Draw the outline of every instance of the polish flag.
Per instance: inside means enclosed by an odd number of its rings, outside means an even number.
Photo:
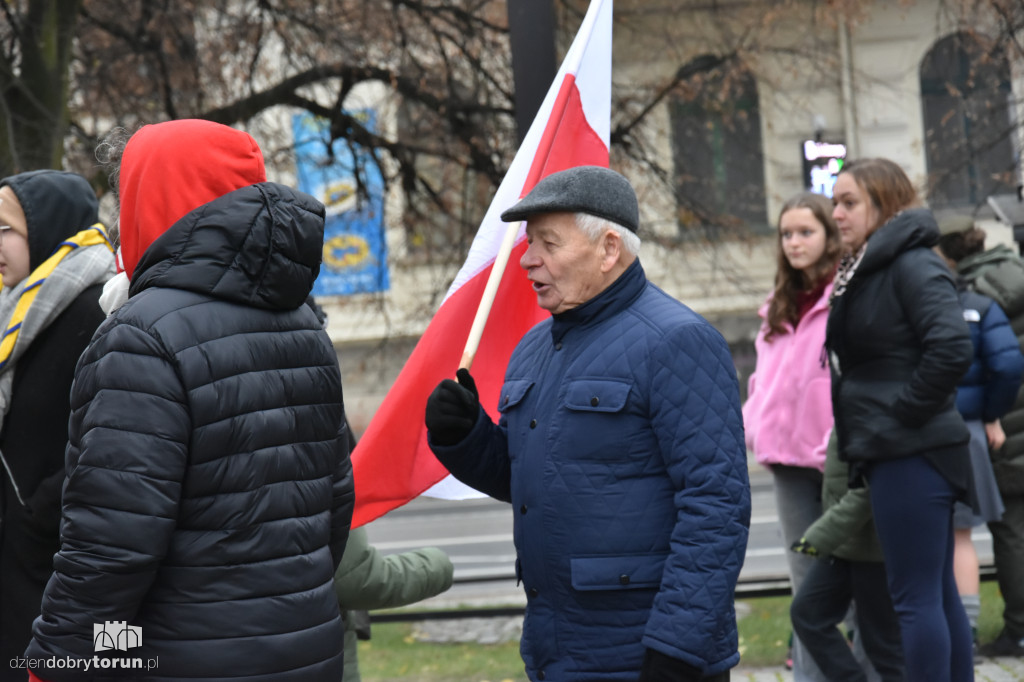
[[[552,173],[581,165],[609,166],[612,33],[612,0],[592,0],[581,26],[523,142],[488,209],[464,263],[436,313],[353,452],[356,499],[353,527],[362,525],[424,494],[454,500],[482,495],[452,478],[429,449],[424,419],[427,398],[441,379],[454,377],[480,300],[508,226],[498,216],[528,193],[540,179]],[[497,400],[510,356],[523,334],[549,314],[538,306],[535,293],[518,263],[526,247],[523,223],[519,230],[471,369],[484,409],[497,422]]]

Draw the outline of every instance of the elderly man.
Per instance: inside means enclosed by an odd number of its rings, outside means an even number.
[[[725,680],[738,659],[733,596],[746,545],[751,507],[736,372],[722,336],[701,317],[648,282],[637,256],[639,210],[630,182],[614,171],[589,165],[551,174],[501,217],[504,221],[525,220],[529,246],[521,260],[542,307],[553,314],[525,335],[511,358],[499,402],[500,420],[496,425],[480,407],[472,376],[465,370],[438,385],[427,402],[426,423],[433,452],[456,477],[483,492],[513,504],[517,571],[528,598],[521,650],[530,680],[586,681]]]

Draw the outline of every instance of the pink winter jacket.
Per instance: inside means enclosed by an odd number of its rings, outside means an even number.
[[[763,323],[755,342],[757,358],[755,371],[749,380],[747,402],[742,406],[747,446],[761,465],[782,464],[823,470],[827,444],[833,424],[829,367],[826,359],[824,347],[829,295],[833,287],[829,283],[821,297],[805,315],[795,330],[766,342],[767,323]],[[768,301],[758,310],[761,318],[767,317]]]

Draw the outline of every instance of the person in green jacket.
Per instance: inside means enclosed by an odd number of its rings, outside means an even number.
[[[440,594],[450,588],[453,578],[453,564],[442,550],[432,547],[385,556],[368,542],[365,526],[351,530],[341,562],[335,574],[334,585],[345,624],[344,647],[344,671],[343,682],[359,682],[360,678],[357,656],[357,631],[362,631],[366,640],[370,637],[368,619],[361,618],[362,611],[403,606]]]
[[[1012,408],[1000,421],[1006,442],[988,449],[1004,509],[1001,519],[987,523],[992,536],[993,555],[999,587],[1004,600],[1003,629],[996,639],[980,647],[978,653],[984,656],[1007,656],[1024,657],[1024,387],[1022,387]],[[1006,314],[1021,346],[1024,351],[1024,259],[1004,243],[985,249],[986,233],[968,218],[963,218],[960,230],[950,230],[943,247],[944,253],[956,263],[956,270],[970,289],[994,299]]]
[[[848,488],[848,465],[839,459],[837,440],[833,430],[826,453],[822,498],[823,514],[793,546],[792,550],[819,557],[806,576],[791,604],[791,618],[794,630],[820,669],[831,680],[847,682],[868,682],[867,673],[855,656],[839,629],[852,603],[855,607],[856,629],[868,658],[883,682],[896,682],[904,680],[904,666],[899,623],[889,594],[882,551],[875,531],[868,488]]]

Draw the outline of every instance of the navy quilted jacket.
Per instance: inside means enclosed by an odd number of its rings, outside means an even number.
[[[523,338],[511,358],[499,404],[501,420],[496,426],[482,410],[473,431],[458,445],[432,449],[453,474],[471,486],[513,504],[517,569],[528,598],[521,649],[530,680],[587,681],[636,680],[646,646],[712,673],[731,668],[739,659],[733,597],[746,546],[750,511],[749,485],[736,372],[726,343],[711,324],[649,283],[637,261],[610,287],[589,302],[537,325]]]
[[[971,365],[959,384],[956,399],[957,409],[965,419],[991,422],[1004,416],[1013,406],[1018,394],[1024,369],[1024,360],[1015,334],[1006,315],[996,302],[988,297],[969,290],[960,290],[959,295],[973,343],[974,353]]]
[[[354,497],[336,353],[312,310],[303,303],[319,270],[324,208],[312,198],[269,182],[232,191],[186,215],[151,245],[135,270],[128,301],[102,324],[80,360],[72,392],[60,547],[27,657],[94,657],[94,625],[114,621],[141,628],[142,647],[97,654],[159,662],[152,670],[132,670],[131,679],[340,680],[343,628],[332,582],[348,533]],[[43,680],[102,679],[102,671],[76,674],[43,666],[37,672]]]

